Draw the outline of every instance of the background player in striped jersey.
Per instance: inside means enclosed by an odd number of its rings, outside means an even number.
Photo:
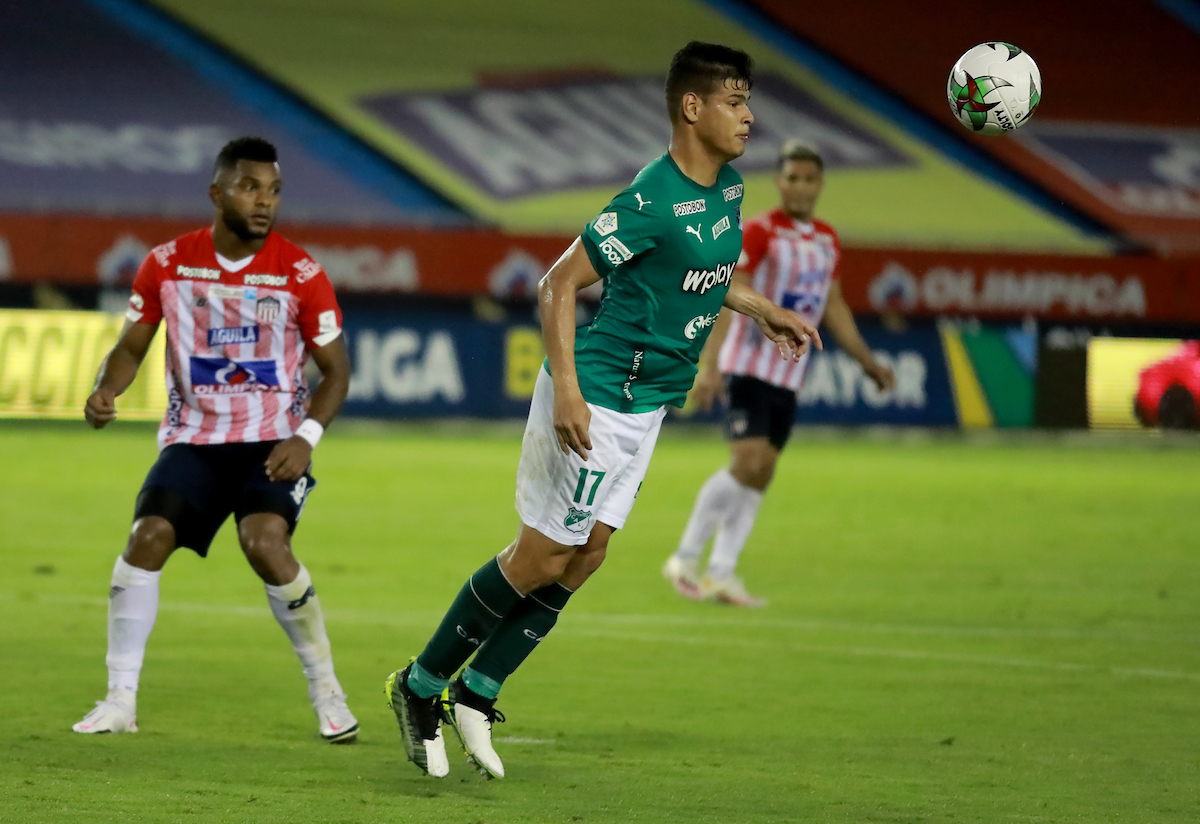
[[[730,465],[714,474],[701,488],[679,546],[664,566],[664,574],[684,596],[747,606],[764,606],[766,602],[749,594],[734,570],[795,419],[796,398],[808,361],[807,353],[798,360],[781,358],[775,345],[742,315],[722,312],[703,352],[692,397],[707,410],[724,383],[729,406],[726,424],[732,458]],[[878,363],[861,336],[843,296],[837,273],[840,245],[834,228],[812,216],[823,185],[823,161],[815,147],[793,140],[782,148],[776,180],[782,206],[746,223],[736,278],[742,278],[778,305],[794,311],[814,326],[823,323],[881,390],[891,390],[895,380],[891,369]],[[700,575],[700,556],[715,531],[713,546],[705,575]]]
[[[122,335],[105,360],[84,412],[89,425],[100,429],[118,416],[114,400],[132,383],[162,319],[167,322],[166,377],[169,405],[158,435],[160,453],[137,498],[131,535],[112,572],[108,621],[108,694],[73,730],[80,733],[136,732],[136,694],[146,644],[156,618],[160,572],[175,548],[185,545],[204,557],[216,532],[232,512],[243,553],[265,584],[269,605],[301,660],[322,737],[336,743],[354,740],[358,727],[336,677],[320,604],[307,571],[291,553],[291,535],[315,482],[310,473],[312,450],[346,398],[351,371],[337,303],[327,275],[305,252],[272,231],[280,199],[281,179],[274,146],[259,138],[240,138],[224,146],[217,159],[209,194],[216,211],[213,225],[155,248],[138,269]],[[310,355],[324,377],[315,392],[310,392],[302,371]]]

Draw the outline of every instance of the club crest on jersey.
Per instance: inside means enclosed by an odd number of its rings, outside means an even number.
[[[257,343],[259,339],[259,330],[257,326],[240,326],[209,329],[207,335],[207,343],[210,348],[221,346],[248,343]]]
[[[592,511],[585,511],[571,506],[568,513],[564,519],[564,527],[568,530],[574,533],[581,534],[586,531],[592,515]]]
[[[728,286],[731,282],[735,264],[731,263],[719,264],[715,270],[703,270],[689,269],[685,276],[681,287],[683,292],[696,292],[702,295],[717,285]]]
[[[725,203],[742,197],[744,192],[744,185],[740,183],[729,187],[724,188],[722,192]]]
[[[596,232],[601,236],[606,236],[616,231],[618,227],[618,217],[616,213],[608,212],[598,216],[593,225]]]
[[[269,391],[280,386],[274,360],[254,360],[236,361],[222,357],[206,357],[192,356],[189,361],[193,393],[198,394],[235,394],[247,392]]]
[[[680,217],[706,212],[706,201],[703,199],[697,199],[673,204],[672,209],[675,216]]]
[[[727,215],[712,227],[712,235],[714,240],[718,239],[724,232],[730,228],[730,223],[728,215]]]
[[[256,319],[260,322],[266,324],[271,324],[278,315],[281,306],[280,301],[276,298],[269,295],[259,299],[256,303]]]
[[[307,258],[294,264],[298,272],[296,279],[298,284],[303,284],[314,277],[321,272],[321,268],[319,264],[313,260]]]

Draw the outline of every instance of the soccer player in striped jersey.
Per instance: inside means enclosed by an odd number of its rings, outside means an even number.
[[[322,268],[302,250],[272,231],[280,199],[281,177],[274,146],[259,138],[240,138],[227,144],[218,155],[209,194],[216,211],[212,226],[177,238],[152,250],[137,272],[122,334],[101,367],[95,390],[86,402],[85,419],[98,430],[117,417],[116,398],[132,384],[160,323],[165,320],[168,407],[158,434],[159,455],[137,496],[133,526],[124,552],[116,561],[111,582],[108,622],[108,694],[73,730],[81,733],[136,732],[136,695],[146,644],[156,618],[161,570],[176,547],[187,546],[204,558],[219,527],[233,513],[241,546],[249,563],[264,582],[270,607],[301,660],[322,737],[336,744],[355,740],[358,726],[337,680],[319,601],[308,572],[292,554],[291,537],[315,481],[310,473],[312,452],[346,397],[351,370],[334,292]],[[302,370],[310,355],[323,376],[318,389],[311,393]]]
[[[707,409],[724,386],[728,402],[726,426],[732,457],[730,465],[711,476],[701,489],[677,551],[668,558],[663,571],[680,595],[749,607],[765,606],[766,602],[751,595],[734,571],[795,420],[796,396],[807,366],[808,352],[797,360],[780,357],[777,348],[744,315],[722,312],[703,352],[692,397]],[[792,140],[781,151],[776,182],[781,198],[781,206],[746,223],[736,275],[779,306],[793,310],[814,326],[824,323],[843,350],[852,356],[881,390],[891,390],[895,380],[891,369],[879,363],[859,333],[838,281],[839,240],[832,227],[812,216],[823,186],[823,162],[817,148]],[[705,575],[700,573],[700,558],[710,538],[714,540]]]

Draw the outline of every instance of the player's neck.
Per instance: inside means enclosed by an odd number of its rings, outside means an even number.
[[[683,174],[701,186],[710,187],[716,183],[720,169],[728,162],[728,158],[716,156],[690,133],[677,131],[673,136],[668,149],[669,154]]]
[[[784,208],[783,211],[789,218],[798,223],[811,223],[814,214],[811,212],[804,213],[804,212],[791,211]]]
[[[212,237],[215,251],[222,256],[231,261],[237,261],[256,254],[265,246],[266,238],[258,238],[247,240],[242,239],[227,227],[219,218],[213,225]]]

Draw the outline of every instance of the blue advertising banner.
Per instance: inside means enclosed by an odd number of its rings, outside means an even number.
[[[344,414],[371,417],[472,417],[499,418],[527,416],[533,385],[544,354],[537,328],[482,321],[459,314],[403,313],[378,311],[344,312],[344,330],[354,369]]]
[[[525,323],[487,322],[463,315],[350,310],[345,313],[344,326],[354,371],[344,414],[374,417],[448,417],[524,418],[544,353],[539,330]],[[955,426],[959,422],[940,335],[933,325],[896,334],[869,325],[862,332],[879,359],[892,367],[898,377],[894,391],[880,393],[854,360],[831,343],[812,357],[805,383],[799,394],[799,423],[845,425],[881,424],[888,425]],[[692,420],[717,420],[718,415],[700,416]]]
[[[880,362],[891,367],[896,375],[896,387],[888,392],[880,392],[854,359],[835,345],[831,335],[825,334],[826,349],[811,356],[804,382],[798,394],[798,423],[840,425],[881,425],[956,426],[959,422],[941,337],[936,327],[919,328],[893,333],[864,325],[860,331]]]

